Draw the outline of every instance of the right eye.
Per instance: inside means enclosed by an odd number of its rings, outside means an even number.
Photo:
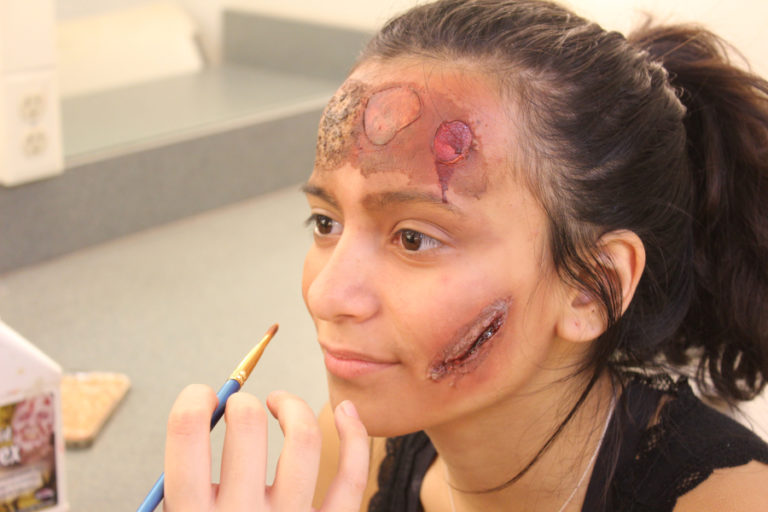
[[[318,236],[322,236],[337,235],[341,233],[342,227],[340,223],[327,216],[320,214],[312,214],[306,224],[314,226],[314,234]]]

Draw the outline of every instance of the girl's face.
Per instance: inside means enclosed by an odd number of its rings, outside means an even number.
[[[312,213],[315,240],[306,257],[302,286],[304,299],[315,324],[328,372],[331,404],[352,399],[372,436],[395,435],[436,426],[489,409],[515,396],[521,396],[556,378],[552,368],[562,368],[567,345],[556,337],[556,322],[568,291],[554,273],[548,254],[545,214],[513,170],[518,135],[494,83],[470,66],[400,58],[386,61],[368,61],[356,69],[328,105],[321,122],[315,168],[305,188]]]

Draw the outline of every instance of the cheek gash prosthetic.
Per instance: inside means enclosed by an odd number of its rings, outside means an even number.
[[[427,371],[427,377],[434,381],[438,381],[450,376],[459,376],[475,371],[489,354],[493,340],[504,324],[507,319],[511,298],[503,298],[495,301],[483,309],[471,322],[459,329],[449,341],[441,352],[435,356]]]
[[[472,113],[446,96],[434,91],[426,92],[413,84],[396,84],[373,88],[359,81],[348,80],[326,106],[320,125],[315,165],[316,169],[323,171],[333,170],[348,162],[366,175],[379,172],[400,172],[406,174],[413,184],[439,183],[443,202],[447,202],[449,186],[453,192],[478,198],[488,187],[484,163],[479,150],[479,141],[472,128]]]

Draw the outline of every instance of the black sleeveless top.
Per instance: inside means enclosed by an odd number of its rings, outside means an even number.
[[[582,512],[671,512],[678,498],[708,478],[715,469],[740,466],[754,460],[768,464],[768,445],[752,432],[737,422],[709,407],[696,398],[685,378],[675,383],[665,375],[651,378],[635,376],[627,384],[610,422],[589,483]],[[378,478],[379,489],[370,502],[369,512],[424,512],[419,499],[423,477],[437,455],[426,433],[417,433],[387,439],[387,454],[380,467]],[[672,398],[662,406],[658,421],[648,428],[664,394]]]

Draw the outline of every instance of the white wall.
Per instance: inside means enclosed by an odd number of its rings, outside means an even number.
[[[62,96],[72,96],[164,78],[184,73],[199,71],[204,65],[197,43],[198,25],[183,7],[174,2],[158,2],[140,5],[121,6],[121,10],[107,10],[89,15],[60,19],[57,24],[56,36],[59,89]]]
[[[632,25],[642,19],[642,11],[654,12],[659,19],[672,22],[693,21],[704,24],[733,43],[748,57],[754,68],[764,76],[768,76],[768,0],[639,0],[561,0],[579,13],[597,21],[607,28],[619,30],[626,33]],[[326,0],[320,3],[315,0],[221,0],[224,5],[244,7],[257,11],[291,17],[365,28],[376,28],[392,15],[420,2],[413,0]],[[183,0],[187,3],[205,2],[205,0]]]
[[[201,38],[201,43],[208,59],[214,62],[218,62],[219,44],[219,16],[222,0],[173,0],[184,8],[197,25]],[[153,0],[57,0],[57,15],[60,20],[71,20],[83,17],[106,14],[114,11],[121,10],[153,3]]]
[[[596,20],[606,27],[624,32],[641,18],[642,11],[654,12],[659,19],[667,21],[696,21],[704,24],[735,44],[748,58],[756,71],[768,77],[768,0],[762,0],[623,0],[561,0],[578,12]],[[199,27],[208,56],[215,62],[219,52],[219,14],[222,7],[234,6],[271,14],[325,23],[369,29],[376,28],[392,15],[419,2],[414,0],[309,0],[176,0],[186,8]],[[60,19],[103,12],[111,9],[142,4],[149,0],[58,0],[58,12]]]
[[[371,29],[376,29],[395,13],[402,11],[418,3],[425,3],[412,0],[326,0],[322,3],[315,0],[223,0],[224,6],[246,8],[278,15],[318,21],[324,23]]]
[[[651,12],[657,21],[670,22],[694,22],[703,24],[734,45],[746,57],[754,69],[763,76],[768,77],[768,0],[677,0],[673,2],[666,0],[571,0],[567,3],[579,13],[600,23],[605,27],[626,33],[644,20],[644,13]]]

